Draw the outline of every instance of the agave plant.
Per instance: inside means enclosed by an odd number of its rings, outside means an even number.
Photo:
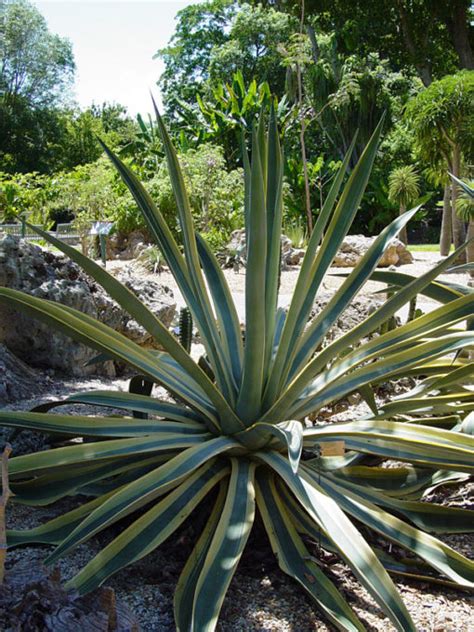
[[[76,443],[10,460],[11,487],[17,502],[43,506],[72,493],[95,495],[77,508],[34,529],[8,532],[10,545],[40,542],[57,545],[47,560],[50,564],[99,532],[128,515],[128,525],[68,583],[81,594],[93,590],[114,573],[141,558],[165,541],[209,494],[214,506],[177,583],[174,616],[178,631],[213,630],[258,511],[282,570],[298,581],[331,622],[344,631],[365,628],[307,549],[314,538],[346,563],[398,630],[415,630],[415,625],[387,571],[431,577],[438,573],[448,582],[473,587],[474,563],[427,532],[472,531],[474,512],[419,502],[425,489],[465,478],[474,470],[474,439],[461,415],[469,411],[467,404],[440,420],[409,404],[401,411],[378,410],[372,390],[376,384],[410,374],[447,382],[459,371],[472,374],[473,364],[450,356],[474,343],[474,332],[461,328],[474,307],[474,295],[457,296],[430,313],[383,335],[368,336],[429,284],[456,259],[457,252],[420,277],[407,282],[359,326],[324,346],[325,334],[373,272],[386,247],[418,209],[412,209],[388,225],[321,312],[308,324],[314,299],[359,206],[375,158],[381,129],[380,123],[344,186],[345,175],[354,144],[349,150],[317,220],[288,311],[278,309],[283,162],[275,116],[271,113],[267,132],[262,118],[253,133],[251,159],[245,154],[247,256],[245,341],[225,277],[204,240],[196,234],[178,160],[158,112],[157,119],[177,202],[182,234],[182,251],[151,198],[130,169],[107,148],[103,147],[137,202],[185,298],[205,348],[210,371],[203,371],[176,339],[134,295],[97,264],[43,232],[39,233],[78,263],[160,342],[164,352],[145,350],[82,312],[10,289],[0,288],[1,302],[47,322],[110,357],[126,362],[148,380],[166,386],[176,402],[131,393],[99,391],[73,395],[59,404],[90,404],[124,410],[123,418],[61,415],[44,407],[42,412],[1,412],[0,424],[76,438]],[[304,424],[305,417],[353,392],[360,392],[373,409],[371,415],[341,423]],[[397,559],[384,549],[371,546],[365,535],[371,532],[412,552],[417,557]],[[397,460],[398,467],[382,468],[386,460]],[[410,416],[411,407],[417,414],[418,424]],[[339,456],[327,456],[337,446]]]

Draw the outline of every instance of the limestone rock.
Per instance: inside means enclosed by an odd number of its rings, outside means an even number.
[[[54,301],[79,310],[117,330],[140,344],[150,344],[150,336],[90,278],[74,263],[66,258],[14,237],[0,237],[0,285],[20,290],[34,296]],[[113,376],[115,372],[113,362],[86,365],[98,353],[59,332],[55,329],[13,309],[0,306],[0,339],[15,355],[31,366],[55,369],[65,374],[81,376],[99,373]],[[127,286],[142,298],[157,316],[162,319],[166,327],[170,325],[176,307],[170,290],[150,281],[144,286],[141,279],[128,275]]]
[[[282,234],[281,237],[281,260],[282,268],[286,269],[290,266],[299,265],[304,256],[305,251],[301,249],[295,249],[291,241],[287,236]],[[230,241],[226,248],[226,254],[231,258],[236,257],[245,263],[246,257],[246,237],[244,229],[239,229],[232,232]]]
[[[355,267],[365,253],[374,241],[376,237],[366,237],[362,235],[347,235],[333,261],[332,267]],[[408,264],[413,262],[413,257],[404,244],[399,239],[394,239],[385,251],[377,267],[388,267],[392,265],[398,266]]]
[[[9,351],[5,345],[0,344],[0,404],[4,404],[21,399],[29,398],[41,391],[40,378],[43,383],[48,379],[46,375],[42,380],[39,372],[30,367]]]
[[[127,268],[118,276],[119,280],[135,294],[159,319],[166,327],[170,327],[176,312],[176,304],[171,289],[150,279],[136,276],[131,269]],[[122,333],[141,346],[154,346],[152,338],[148,332],[140,325],[135,320],[129,319],[124,325]]]
[[[365,296],[360,298],[355,297],[344,311],[336,320],[328,330],[325,335],[325,344],[340,337],[340,336],[353,329],[375,311],[382,303],[382,299],[370,299]],[[314,303],[312,313],[311,311],[309,322],[325,308],[333,296],[333,293],[327,293],[319,294]]]
[[[143,250],[147,248],[150,244],[149,238],[143,230],[136,230],[127,235],[119,233],[115,233],[108,237],[106,242],[107,248],[107,255],[109,259],[131,260],[137,258]]]

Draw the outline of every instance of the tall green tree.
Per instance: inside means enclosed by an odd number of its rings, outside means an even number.
[[[339,34],[333,31],[329,33],[320,33],[310,37],[313,54],[313,64],[309,66],[305,75],[308,96],[314,110],[314,116],[321,129],[326,140],[337,154],[339,159],[343,158],[357,130],[358,132],[354,161],[360,155],[382,114],[386,116],[385,125],[387,130],[398,119],[409,96],[418,90],[417,82],[408,74],[392,71],[387,60],[382,60],[378,53],[346,55],[341,47]]]
[[[351,0],[306,0],[306,13],[317,20],[316,28],[327,32],[336,31],[339,35],[345,54],[358,53],[364,55],[375,52],[389,61],[394,71],[409,67],[415,68],[424,85],[428,86],[433,80],[460,69],[474,69],[474,28],[472,22],[472,0]],[[291,0],[275,0],[266,3],[291,13],[297,13],[296,3]]]
[[[211,56],[214,48],[223,45],[229,38],[228,31],[233,16],[237,7],[235,0],[208,0],[197,4],[188,6],[178,12],[176,30],[167,46],[157,51],[155,58],[162,59],[165,65],[165,70],[158,81],[162,94],[165,107],[168,115],[172,116],[176,108],[176,97],[193,104],[196,93],[202,92],[203,84],[209,77],[209,68]]]
[[[47,171],[54,159],[61,130],[61,123],[56,110],[67,102],[75,67],[70,41],[50,33],[44,19],[37,9],[25,0],[17,0],[10,3],[3,3],[3,10],[0,16],[0,41],[1,45],[0,66],[0,163],[3,171]]]
[[[435,170],[450,171],[455,177],[460,178],[463,163],[474,160],[474,71],[462,71],[454,75],[449,75],[438,81],[434,82],[409,102],[406,112],[406,119],[414,131],[417,154],[425,164]],[[455,247],[461,246],[465,238],[465,228],[463,222],[456,213],[456,201],[458,197],[458,185],[454,182],[452,186],[452,237]]]
[[[0,59],[0,90],[4,103],[12,107],[18,98],[26,101],[29,105],[39,108],[56,106],[67,99],[75,68],[71,43],[66,39],[51,33],[44,18],[34,6],[26,0],[15,0],[15,2],[5,4],[0,24],[0,39],[2,43],[2,55]]]
[[[165,70],[159,81],[167,114],[174,117],[181,101],[193,105],[197,94],[208,96],[219,82],[227,82],[239,70],[248,85],[255,77],[258,83],[267,81],[272,92],[281,97],[284,92],[286,71],[281,62],[280,45],[285,42],[297,28],[297,22],[289,15],[275,10],[229,0],[209,0],[198,4],[187,7],[178,13],[178,23],[168,46],[158,51],[156,55],[165,62]]]
[[[246,82],[250,82],[254,77],[260,82],[267,81],[272,92],[279,96],[284,95],[286,70],[282,64],[281,45],[286,43],[292,34],[298,31],[298,22],[286,14],[272,9],[265,9],[259,5],[253,7],[246,3],[242,3],[240,10],[236,12],[231,24],[227,41],[213,49],[210,59],[209,74],[210,78],[214,84],[220,81],[227,81],[232,74],[240,70]]]

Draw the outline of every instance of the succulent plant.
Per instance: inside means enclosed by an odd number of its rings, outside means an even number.
[[[96,589],[114,573],[141,558],[165,541],[207,496],[214,500],[208,519],[180,576],[175,595],[175,618],[178,631],[214,629],[227,590],[259,512],[282,571],[297,580],[331,622],[342,630],[364,630],[361,622],[311,554],[307,543],[312,537],[343,560],[398,630],[415,630],[415,625],[387,571],[433,577],[433,570],[452,583],[473,587],[474,563],[429,533],[473,530],[472,511],[420,502],[423,491],[448,481],[464,480],[474,470],[472,426],[468,415],[473,406],[471,391],[462,385],[473,372],[473,364],[454,354],[474,344],[474,332],[463,329],[462,323],[473,311],[474,295],[446,289],[449,299],[435,310],[385,334],[369,336],[417,294],[439,287],[434,280],[455,260],[455,253],[418,278],[399,280],[397,291],[361,324],[325,346],[325,334],[370,277],[388,244],[416,212],[414,208],[392,222],[379,236],[320,313],[307,323],[314,301],[332,261],[358,210],[377,153],[381,122],[343,187],[354,144],[349,150],[314,227],[288,311],[278,308],[283,162],[275,116],[271,112],[267,132],[263,115],[253,132],[251,158],[244,154],[246,182],[245,211],[247,242],[245,342],[226,279],[205,241],[196,233],[178,161],[161,117],[156,115],[179,211],[183,247],[179,246],[159,211],[130,168],[108,149],[103,147],[134,197],[186,301],[203,344],[211,371],[205,373],[175,338],[136,297],[105,270],[69,246],[38,230],[42,236],[77,262],[161,344],[163,353],[141,348],[108,327],[73,309],[2,287],[0,298],[5,305],[31,314],[106,355],[124,361],[149,380],[164,385],[175,398],[175,403],[153,396],[110,391],[79,393],[57,404],[85,404],[123,409],[124,418],[60,415],[46,405],[41,412],[1,412],[0,424],[85,439],[77,443],[11,459],[11,486],[16,502],[44,505],[70,494],[95,495],[77,508],[32,530],[8,532],[10,545],[40,542],[57,545],[47,560],[50,564],[99,532],[128,516],[128,525],[68,583],[82,594]],[[305,416],[358,391],[372,408],[372,413],[346,422],[305,424]],[[417,391],[378,409],[373,390],[376,385],[408,375],[422,376],[425,380]],[[370,543],[368,531],[415,554],[415,566]],[[132,418],[136,412],[148,414],[147,419]],[[386,461],[397,461],[396,467],[384,468]]]

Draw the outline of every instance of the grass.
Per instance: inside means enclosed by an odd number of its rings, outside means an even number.
[[[412,252],[434,252],[439,253],[439,244],[409,244],[408,246],[408,250]]]

